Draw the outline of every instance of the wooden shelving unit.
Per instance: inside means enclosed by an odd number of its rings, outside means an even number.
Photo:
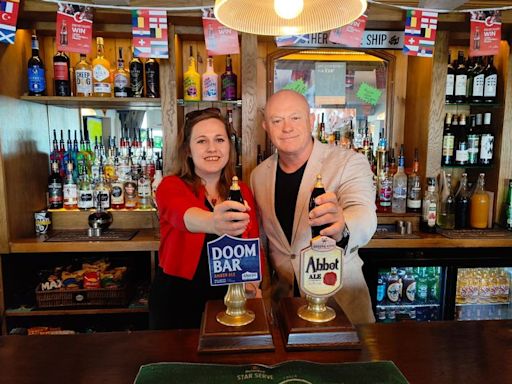
[[[148,307],[125,307],[123,308],[99,308],[77,309],[63,309],[41,310],[36,309],[24,311],[16,310],[5,310],[5,317],[25,317],[48,316],[65,316],[72,315],[70,316],[84,315],[107,314],[121,314],[144,313],[148,312]]]

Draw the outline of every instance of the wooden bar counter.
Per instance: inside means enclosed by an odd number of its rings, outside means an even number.
[[[274,332],[275,352],[257,353],[197,354],[198,330],[122,332],[55,336],[0,336],[0,383],[16,384],[21,383],[132,383],[141,365],[158,362],[189,362],[200,363],[245,364],[257,363],[271,365],[290,360],[304,360],[327,363],[387,360],[393,361],[410,383],[512,383],[512,320],[501,321],[457,322],[437,322],[427,323],[405,322],[394,324],[375,324],[362,326],[358,329],[363,346],[362,350],[328,351],[306,351],[286,352],[278,333]]]

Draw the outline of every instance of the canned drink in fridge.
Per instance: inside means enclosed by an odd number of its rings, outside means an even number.
[[[51,226],[51,213],[46,210],[42,210],[34,213],[35,225],[35,231],[36,235],[47,234]]]

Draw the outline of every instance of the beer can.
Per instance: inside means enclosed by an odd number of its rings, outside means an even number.
[[[36,235],[47,234],[51,226],[51,213],[46,210],[42,210],[34,213],[35,225],[35,231]]]

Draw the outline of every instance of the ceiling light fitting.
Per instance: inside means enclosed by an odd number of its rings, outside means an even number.
[[[366,0],[215,0],[214,16],[224,25],[237,31],[259,35],[277,36],[290,35],[297,35],[322,32],[334,29],[350,23],[362,15],[368,6]]]

